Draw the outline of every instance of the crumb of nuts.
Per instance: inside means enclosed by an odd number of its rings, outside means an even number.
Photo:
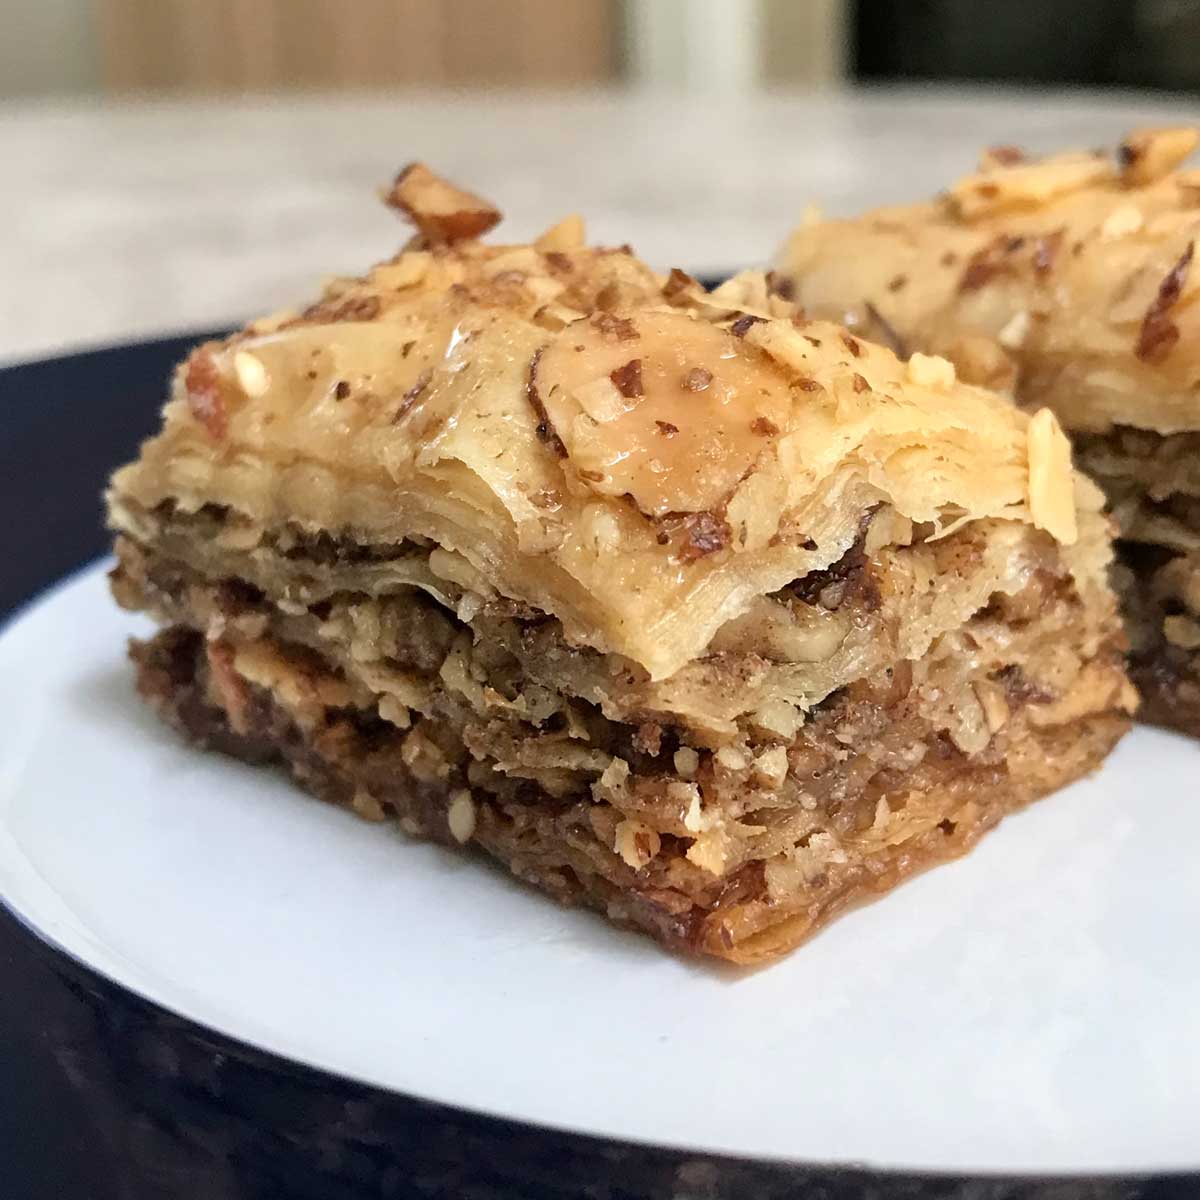
[[[911,382],[919,386],[940,390],[947,390],[954,385],[956,376],[954,365],[946,359],[938,356],[928,356],[917,351],[910,358],[906,372]]]
[[[271,383],[266,368],[260,359],[247,351],[237,351],[234,356],[234,371],[240,388],[247,397],[256,398],[265,395]]]
[[[447,243],[479,237],[497,224],[501,218],[500,212],[485,200],[440,178],[422,163],[411,163],[398,174],[386,198],[387,204],[405,213],[431,243]]]
[[[466,844],[474,834],[476,826],[476,807],[469,790],[461,789],[454,794],[447,811],[447,821],[451,834],[459,844]]]
[[[718,763],[728,771],[739,771],[744,769],[746,765],[746,759],[743,753],[735,747],[729,746],[723,746],[717,751],[715,756]]]
[[[677,773],[684,779],[693,779],[699,767],[699,755],[695,750],[689,747],[682,747],[675,752],[673,759],[673,764]]]

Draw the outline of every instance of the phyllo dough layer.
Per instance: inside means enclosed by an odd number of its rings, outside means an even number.
[[[833,324],[804,320],[755,273],[708,292],[680,271],[659,277],[627,249],[589,248],[574,218],[527,246],[491,246],[477,240],[499,217],[488,204],[414,167],[399,176],[391,198],[417,222],[418,235],[400,255],[359,279],[336,281],[311,309],[255,323],[223,343],[201,346],[178,371],[161,432],[114,478],[108,499],[119,559],[113,588],[122,605],[154,614],[165,630],[134,650],[142,693],[193,740],[253,760],[283,760],[308,789],[374,819],[395,818],[411,835],[480,847],[559,899],[586,903],[675,947],[750,962],[788,950],[838,910],[964,848],[1006,812],[1095,766],[1126,727],[1131,698],[1106,572],[1111,550],[1097,490],[1072,473],[1066,441],[1050,413],[1029,417],[989,392],[957,382],[949,362],[919,356],[909,363]]]

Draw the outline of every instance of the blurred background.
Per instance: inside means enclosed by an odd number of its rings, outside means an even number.
[[[497,202],[508,215],[502,236],[528,237],[570,210],[582,210],[597,241],[630,242],[656,265],[712,274],[765,261],[810,200],[837,213],[926,195],[968,169],[981,145],[1021,141],[1034,151],[1067,145],[1113,145],[1132,124],[1200,116],[1200,0],[428,0],[0,0],[0,154],[10,170],[0,197],[0,264],[11,286],[0,294],[0,361],[155,332],[227,324],[309,294],[319,274],[355,270],[388,253],[404,235],[374,195],[404,161],[418,157]]]
[[[983,3],[978,0],[336,0],[0,0],[5,35],[0,44],[0,94],[210,93],[319,88],[356,89],[414,85],[489,86],[611,84],[630,81],[740,87],[897,78],[1001,80],[1200,89],[1200,0],[1041,0],[1036,4]]]
[[[709,70],[746,87],[761,79],[829,79],[844,70],[846,5],[839,0],[715,0],[226,0],[2,0],[7,35],[0,47],[0,88],[8,92],[219,91],[404,86],[591,85],[638,79],[703,83]],[[798,57],[771,52],[783,41],[799,51]]]

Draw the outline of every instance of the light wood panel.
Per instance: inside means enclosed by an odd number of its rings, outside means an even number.
[[[618,50],[619,0],[95,0],[103,80],[107,90],[224,91],[325,87],[376,87],[407,84],[488,85],[568,85],[603,82],[616,76]]]

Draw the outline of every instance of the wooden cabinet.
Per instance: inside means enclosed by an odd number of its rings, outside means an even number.
[[[602,83],[617,76],[620,0],[95,0],[103,84],[110,91],[225,91],[332,87],[383,87],[410,84],[473,85],[569,85]]]

